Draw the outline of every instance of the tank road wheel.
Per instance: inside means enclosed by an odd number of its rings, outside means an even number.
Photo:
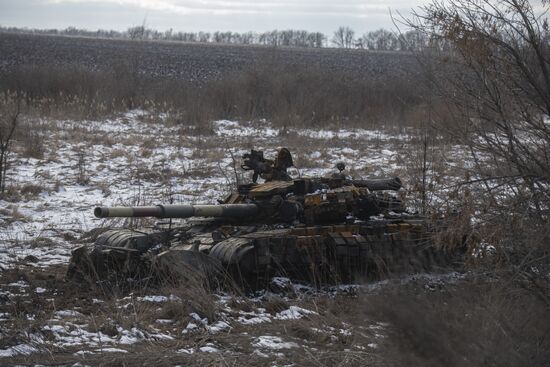
[[[72,251],[71,257],[66,276],[68,280],[79,282],[83,282],[92,280],[96,280],[99,278],[96,269],[89,252],[87,246],[80,246]]]
[[[185,284],[189,286],[197,285],[205,287],[208,289],[213,289],[218,287],[220,281],[223,281],[224,272],[221,265],[218,260],[196,250],[186,250],[170,249],[161,253],[153,258],[153,264],[152,268],[157,278],[163,282],[170,282],[174,284]]]
[[[263,273],[261,264],[258,264],[256,251],[254,243],[254,239],[234,237],[222,241],[213,246],[210,251],[209,256],[217,260],[225,271],[228,279],[234,279],[237,283],[248,286],[254,286],[258,284],[259,279]]]
[[[143,259],[142,255],[148,249],[156,244],[156,239],[145,233],[125,229],[121,230],[110,230],[100,235],[92,246],[83,246],[73,250],[67,275],[68,279],[78,281],[86,281],[94,282],[100,280],[106,280],[112,282],[126,281],[130,278],[139,280],[150,276],[151,269],[149,263]]]
[[[93,283],[97,281],[104,280],[116,283],[120,281],[124,282],[130,278],[140,279],[148,275],[146,269],[150,269],[141,261],[139,251],[125,248],[103,249],[96,247],[90,251],[85,245],[73,250],[71,259],[67,273],[67,278],[78,282],[87,281]]]

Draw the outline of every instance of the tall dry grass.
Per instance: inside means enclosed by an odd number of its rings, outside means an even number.
[[[292,65],[276,60],[261,60],[243,70],[200,82],[170,79],[152,78],[140,73],[139,63],[129,62],[115,64],[110,70],[98,72],[81,67],[45,67],[21,66],[17,71],[0,74],[0,90],[24,91],[28,104],[32,104],[41,114],[50,114],[63,117],[94,118],[133,108],[145,108],[171,113],[175,121],[187,125],[206,126],[209,121],[222,118],[255,119],[266,118],[281,126],[359,125],[366,126],[395,125],[402,126],[418,123],[419,113],[428,102],[420,89],[421,77],[413,73],[407,76],[399,75],[387,75],[373,76],[361,75],[345,70],[326,70],[318,66]]]

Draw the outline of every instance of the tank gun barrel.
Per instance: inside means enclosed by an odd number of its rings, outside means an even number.
[[[118,217],[145,217],[168,218],[212,217],[237,218],[242,218],[255,215],[258,211],[258,206],[254,204],[232,204],[210,205],[193,205],[187,204],[185,205],[162,205],[150,206],[128,207],[96,207],[94,210],[94,215],[99,218]]]

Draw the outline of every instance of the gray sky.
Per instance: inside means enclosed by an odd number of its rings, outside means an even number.
[[[0,0],[0,25],[35,28],[65,28],[71,26],[93,30],[98,28],[124,30],[131,26],[141,25],[145,18],[148,27],[160,30],[174,29],[176,31],[205,31],[226,30],[242,32],[247,31],[262,31],[276,29],[302,29],[330,34],[340,25],[350,25],[358,34],[383,27],[389,29],[393,27],[389,13],[390,9],[407,15],[411,9],[427,2],[427,0],[250,0]]]

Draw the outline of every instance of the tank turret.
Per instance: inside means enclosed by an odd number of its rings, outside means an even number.
[[[230,223],[271,224],[279,222],[284,223],[301,223],[309,225],[345,222],[348,217],[365,220],[372,216],[391,211],[401,213],[404,209],[400,201],[394,196],[373,194],[369,187],[378,190],[397,190],[401,184],[399,178],[374,180],[343,180],[332,178],[323,178],[319,179],[302,179],[291,181],[272,181],[260,184],[255,183],[240,186],[237,192],[233,193],[225,199],[225,203],[216,205],[163,205],[132,207],[96,207],[93,214],[99,218],[126,217],[148,217],[181,219],[199,217],[221,218]]]

